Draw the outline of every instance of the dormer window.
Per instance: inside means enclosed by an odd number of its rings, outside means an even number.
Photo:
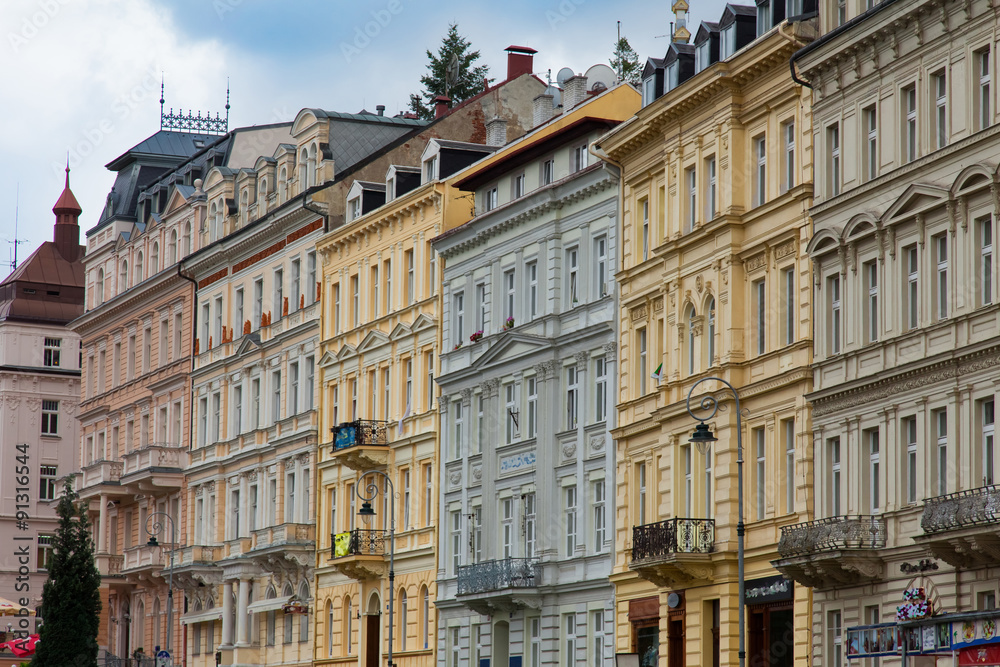
[[[395,190],[395,178],[389,178],[386,183],[386,201],[390,201],[394,198]]]
[[[695,72],[696,74],[707,68],[710,64],[710,46],[711,42],[710,39],[695,46]]]
[[[485,211],[488,212],[494,210],[498,205],[498,188],[495,186],[484,193],[483,205]]]
[[[645,106],[651,103],[655,100],[656,79],[655,74],[643,80],[642,89],[642,104]]]
[[[758,0],[757,7],[757,37],[761,36],[773,27],[772,5],[770,0]]]
[[[348,201],[348,220],[352,221],[360,217],[362,209],[361,206],[361,197],[358,196]]]
[[[727,59],[735,53],[736,49],[736,24],[735,22],[721,30],[720,57],[721,61]]]
[[[427,159],[424,163],[424,181],[427,182],[436,180],[437,176],[437,164],[438,160],[436,155]]]
[[[666,90],[669,91],[675,89],[679,84],[679,61],[675,61],[666,66]]]

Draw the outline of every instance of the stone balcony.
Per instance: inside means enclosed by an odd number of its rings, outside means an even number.
[[[175,553],[174,568],[174,582],[179,588],[193,589],[222,583],[222,570],[216,563],[222,556],[223,546],[192,545],[179,548]]]
[[[115,578],[121,578],[124,562],[124,556],[104,553],[95,554],[95,559],[99,572],[102,577]]]
[[[151,547],[144,544],[137,546],[129,547],[124,550],[121,572],[130,583],[137,584],[158,585],[162,584],[167,575],[166,571],[170,563],[170,549],[164,546]],[[174,558],[174,566],[178,566],[178,555],[175,551]]]
[[[536,609],[540,608],[541,598],[537,590],[541,582],[541,565],[537,558],[507,558],[486,561],[458,567],[457,598],[461,604],[480,614],[493,614],[499,612],[509,612],[528,607]]]
[[[375,469],[385,469],[389,461],[390,449],[388,445],[388,422],[373,420],[355,420],[357,421],[343,423],[331,428],[334,438],[333,443],[328,443],[332,448],[330,459],[356,471],[365,471]]]
[[[183,470],[188,464],[187,448],[174,443],[150,443],[125,454],[122,458],[123,462],[120,483],[132,493],[161,493],[179,490],[183,483]]]
[[[388,571],[386,559],[391,547],[389,531],[383,530],[354,529],[348,533],[331,535],[332,548],[330,566],[345,576],[360,581],[382,578]]]
[[[706,581],[711,579],[714,569],[711,555],[714,550],[715,532],[714,519],[674,518],[656,523],[633,527],[632,550],[629,568],[645,579],[662,587],[676,587],[690,584],[695,581]]]
[[[247,555],[266,571],[279,571],[288,566],[292,567],[305,568],[315,563],[315,528],[313,524],[285,523],[252,531]]]
[[[970,568],[986,566],[997,566],[1000,562],[1000,487],[992,485],[931,498],[925,501],[921,522],[924,534],[913,538],[915,542],[925,547],[933,557],[938,558],[957,568]]]
[[[123,463],[119,461],[99,460],[83,467],[79,479],[77,489],[82,499],[90,499],[104,494],[111,495],[118,495],[123,493],[120,480],[123,472]]]
[[[882,553],[886,546],[887,535],[886,520],[881,516],[858,515],[825,518],[783,527],[778,546],[779,558],[771,564],[785,576],[805,586],[818,589],[855,585],[880,579],[883,575],[884,565]]]

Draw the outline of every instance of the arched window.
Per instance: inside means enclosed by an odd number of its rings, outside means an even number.
[[[686,310],[685,321],[687,329],[687,339],[686,352],[688,364],[688,375],[694,375],[696,368],[696,347],[695,320],[696,314],[693,306],[689,305]]]
[[[423,585],[422,590],[422,612],[421,616],[423,647],[425,649],[429,648],[430,626],[429,620],[430,614],[430,610],[429,593],[427,587]]]
[[[328,657],[333,657],[333,623],[334,619],[332,602],[329,599],[326,604],[327,634]]]
[[[279,203],[283,203],[287,197],[287,168],[283,165],[279,172],[278,183],[278,188],[277,190]]]
[[[345,655],[350,655],[352,652],[353,629],[354,612],[352,598],[346,597],[343,625],[344,638],[341,642],[345,648]]]
[[[177,260],[177,246],[178,236],[176,230],[171,230],[168,237],[167,258],[167,265],[173,265]]]
[[[715,362],[716,352],[715,348],[716,330],[716,320],[715,301],[712,297],[706,305],[706,313],[707,321],[705,346],[707,354],[706,366],[711,367]]]
[[[293,614],[287,613],[283,613],[284,619],[284,634],[283,641],[286,645],[292,643],[293,627]],[[288,598],[294,594],[290,584],[286,584],[283,593],[283,597]]]
[[[121,293],[128,289],[128,263],[127,259],[123,259],[121,262],[119,271],[117,292]]]
[[[185,257],[192,252],[192,225],[190,221],[185,223],[183,237],[183,241],[181,251]]]
[[[399,617],[400,615],[399,628],[400,648],[403,652],[407,650],[408,620],[408,604],[407,595],[405,589],[400,589],[399,596]]]
[[[98,268],[95,279],[95,301],[94,305],[98,306],[104,302],[104,290],[105,274],[103,268]]]
[[[299,642],[306,642],[309,638],[309,613],[304,613],[300,615]],[[298,597],[301,602],[308,607],[308,601],[310,596],[309,587],[304,580],[299,587]]]
[[[150,275],[155,275],[159,270],[159,245],[158,241],[154,241],[152,245],[150,260]]]
[[[245,225],[248,221],[249,191],[246,187],[241,193],[240,202],[240,208],[239,219],[241,225]]]
[[[133,632],[133,641],[132,645],[135,647],[145,647],[144,631],[146,614],[145,611],[144,601],[140,599],[136,607],[137,613],[132,622]]]
[[[214,240],[221,239],[224,233],[225,203],[220,200],[216,209],[215,224]]]
[[[144,278],[143,261],[143,254],[141,250],[136,254],[135,272],[135,276],[132,284],[137,284],[141,282]]]
[[[217,241],[217,236],[216,219],[218,215],[218,203],[214,202],[210,205],[209,222],[210,241]]]
[[[258,218],[262,216],[266,213],[267,185],[267,178],[261,178],[259,182],[257,196],[257,203],[258,207],[257,214]]]
[[[271,610],[267,612],[266,623],[266,645],[273,646],[275,642],[276,610]],[[268,587],[266,594],[266,599],[276,599],[276,593],[273,587]]]
[[[193,653],[197,655],[201,654],[202,633],[201,624],[199,623],[194,623],[192,628],[193,636]],[[194,613],[196,614],[202,610],[201,602],[196,602],[194,608]]]
[[[313,143],[310,149],[309,154],[308,170],[309,176],[309,185],[313,186],[318,184],[319,180],[318,166],[319,166],[317,145]]]
[[[298,168],[298,185],[300,193],[309,187],[308,183],[309,179],[309,154],[307,148],[303,148],[300,154]]]

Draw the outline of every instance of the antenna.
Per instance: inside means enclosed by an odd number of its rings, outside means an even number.
[[[19,181],[17,184],[15,210],[14,233],[14,238],[8,241],[13,247],[12,256],[12,260],[8,263],[12,271],[17,268],[17,248],[19,244],[23,244],[29,242],[26,240],[21,240],[17,238],[18,230],[19,204]]]

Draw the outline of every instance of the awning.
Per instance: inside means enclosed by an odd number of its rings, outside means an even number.
[[[182,624],[189,624],[213,621],[222,619],[222,608],[214,608],[204,611],[185,615],[181,617],[180,622]]]
[[[283,606],[291,600],[293,596],[285,596],[282,597],[267,599],[251,603],[248,607],[248,613],[257,613],[280,610]]]
[[[20,612],[22,608],[20,605],[4,598],[0,598],[0,616],[10,616],[21,615]],[[35,616],[35,610],[28,608],[28,616]]]

